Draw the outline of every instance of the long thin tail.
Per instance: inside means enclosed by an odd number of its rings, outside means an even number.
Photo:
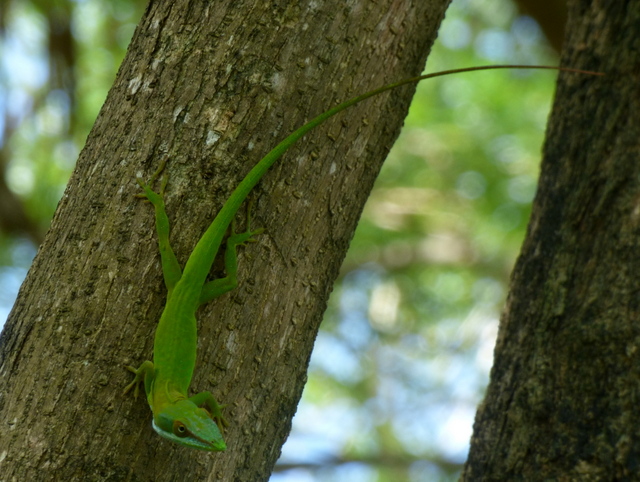
[[[405,79],[376,89],[343,102],[317,116],[310,121],[293,132],[272,149],[260,162],[253,167],[229,198],[223,209],[228,209],[231,216],[236,212],[248,194],[272,165],[295,143],[308,132],[338,113],[366,99],[395,88],[427,79],[458,73],[486,70],[507,69],[535,69],[556,70],[581,74],[602,76],[603,73],[570,68],[550,66],[504,65],[493,65],[491,66],[480,66],[448,70],[427,74]]]
[[[211,266],[194,266],[202,259],[212,259],[217,251],[226,230],[241,205],[253,188],[273,164],[295,143],[307,133],[336,114],[368,98],[403,85],[414,83],[427,79],[451,74],[484,70],[509,69],[537,69],[556,70],[591,75],[605,75],[597,72],[562,67],[548,66],[506,65],[493,65],[454,69],[427,74],[405,79],[376,89],[343,102],[320,114],[285,138],[254,166],[232,193],[195,248],[185,268],[183,277],[194,272],[195,283],[203,283]]]

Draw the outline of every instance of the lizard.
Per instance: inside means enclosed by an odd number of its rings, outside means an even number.
[[[338,113],[369,98],[401,86],[440,76],[470,71],[513,68],[552,69],[594,75],[604,75],[596,72],[549,66],[495,65],[456,69],[420,75],[389,84],[345,101],[318,115],[286,137],[253,167],[231,194],[195,246],[182,270],[169,242],[169,222],[164,203],[164,193],[167,182],[167,174],[162,176],[159,193],[151,188],[165,168],[166,157],[147,183],[137,179],[142,192],[137,195],[153,204],[164,281],[167,291],[167,300],[155,332],[153,362],[145,361],[137,369],[131,366],[125,367],[136,375],[124,390],[125,394],[134,388],[134,397],[138,396],[139,384],[143,382],[147,400],[153,415],[152,426],[159,435],[185,446],[208,451],[225,451],[226,447],[222,432],[228,424],[222,413],[223,406],[219,404],[210,392],[204,391],[189,397],[188,392],[196,362],[197,328],[195,313],[199,306],[237,287],[237,247],[255,241],[254,236],[261,233],[262,229],[251,230],[250,206],[247,215],[246,232],[236,233],[234,219],[243,202],[268,170],[289,148],[307,133]],[[224,278],[207,281],[209,272],[230,225],[231,232],[226,241]]]

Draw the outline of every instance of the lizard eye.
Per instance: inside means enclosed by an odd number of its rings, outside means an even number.
[[[185,437],[188,435],[188,431],[185,425],[181,422],[176,420],[173,425],[173,431],[176,436],[181,437]]]

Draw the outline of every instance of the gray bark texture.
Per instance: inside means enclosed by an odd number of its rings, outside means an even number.
[[[182,263],[234,187],[252,166],[282,138],[317,114],[354,95],[421,72],[449,0],[340,0],[285,2],[161,0],[149,4],[56,213],[49,232],[24,283],[0,341],[0,480],[41,481],[94,480],[165,481],[227,480],[256,481],[268,479],[285,440],[305,382],[308,361],[326,301],[366,199],[383,160],[398,133],[414,89],[411,85],[357,106],[313,132],[276,164],[254,191],[253,227],[264,226],[267,232],[240,253],[240,287],[199,310],[199,349],[192,391],[210,390],[228,408],[227,452],[213,454],[180,447],[157,436],[151,427],[151,415],[145,400],[121,395],[131,376],[123,367],[151,358],[154,331],[165,297],[151,206],[134,197],[138,190],[136,175],[148,178],[167,155],[170,178],[166,198],[175,252]],[[223,275],[219,262],[212,274]]]
[[[539,185],[526,240],[511,281],[510,293],[501,322],[490,384],[484,401],[476,417],[472,444],[462,481],[550,480],[565,481],[640,480],[640,241],[640,0],[609,2],[578,0],[569,2],[569,18],[561,65],[606,72],[605,78],[560,74],[546,141]]]

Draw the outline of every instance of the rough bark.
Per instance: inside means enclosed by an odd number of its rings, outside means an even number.
[[[640,412],[638,408],[640,372],[640,183],[640,41],[640,1],[600,2],[584,0],[570,2],[568,29],[562,64],[605,72],[603,79],[561,74],[547,134],[539,186],[526,241],[512,278],[510,293],[501,322],[490,385],[484,402],[477,415],[470,454],[462,479],[467,481],[488,480],[638,480],[640,453]]]
[[[227,453],[209,454],[175,446],[153,433],[147,403],[120,394],[131,376],[122,366],[151,358],[153,334],[165,297],[150,206],[135,198],[137,174],[148,177],[168,154],[170,179],[166,197],[175,251],[182,262],[237,182],[276,142],[312,116],[353,95],[421,71],[448,2],[383,0],[276,2],[221,0],[215,2],[151,1],[141,21],[106,102],[87,141],[45,241],[20,292],[0,342],[0,417],[4,424],[0,441],[0,472],[5,480],[267,480],[285,439],[305,381],[308,360],[325,304],[371,185],[405,115],[413,87],[402,89],[357,107],[313,133],[272,169],[255,191],[254,226],[266,226],[267,232],[240,254],[240,288],[199,310],[199,350],[193,391],[211,390],[228,409]]]

